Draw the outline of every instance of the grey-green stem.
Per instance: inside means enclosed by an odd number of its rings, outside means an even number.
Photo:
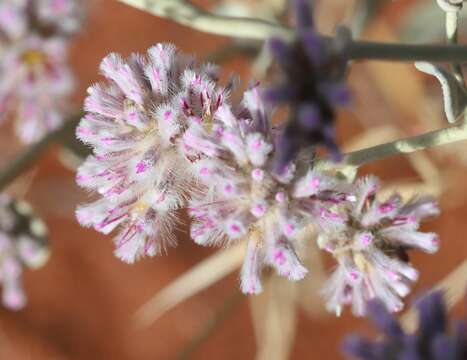
[[[265,40],[273,36],[279,36],[291,40],[294,36],[294,30],[274,22],[252,18],[245,18],[216,15],[206,11],[186,0],[118,0],[121,2],[160,17],[166,18],[178,23],[199,31],[218,35],[255,40]],[[357,60],[370,59],[368,60],[402,61],[412,62],[417,61],[442,62],[456,62],[460,63],[467,62],[467,46],[453,45],[440,45],[396,44],[360,41],[352,41],[348,47],[348,55],[350,59]],[[324,37],[328,42],[330,37]]]
[[[28,147],[19,155],[14,159],[4,168],[0,170],[0,191],[16,178],[23,173],[43,154],[50,144],[60,141],[66,133],[73,131],[78,123],[80,116],[74,116],[68,120],[61,126],[55,130],[47,134],[44,138]]]
[[[345,154],[342,163],[346,165],[356,166],[357,167],[373,161],[380,160],[384,158],[400,154],[412,153],[416,151],[456,142],[458,141],[467,140],[467,122],[463,120],[460,124],[429,132],[424,134],[403,139],[401,139]]]

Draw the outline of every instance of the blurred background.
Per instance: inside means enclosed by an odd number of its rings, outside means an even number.
[[[290,359],[341,359],[340,344],[345,334],[355,331],[371,334],[372,329],[365,320],[355,318],[347,311],[339,318],[326,313],[319,297],[319,270],[316,278],[287,288],[276,296],[293,293],[292,298],[275,306],[273,311],[285,312],[268,319],[268,297],[275,295],[271,290],[251,302],[248,297],[231,295],[238,287],[238,270],[165,313],[149,325],[139,326],[135,323],[134,313],[155,294],[197,263],[214,253],[215,249],[202,248],[189,241],[185,229],[180,229],[178,247],[170,250],[168,256],[146,259],[130,266],[114,258],[111,238],[80,227],[73,216],[76,205],[90,197],[74,184],[74,160],[58,146],[52,146],[35,166],[8,188],[8,192],[27,199],[50,227],[51,258],[46,266],[37,271],[24,273],[24,284],[28,298],[28,307],[15,313],[0,307],[0,359],[175,359],[186,353],[193,359],[274,359],[265,354],[290,353]],[[71,59],[78,83],[74,101],[76,109],[80,109],[87,86],[99,80],[97,68],[102,58],[111,51],[127,55],[133,52],[143,52],[156,42],[172,42],[185,52],[192,53],[200,59],[208,58],[222,61],[223,73],[226,78],[233,72],[239,74],[244,84],[265,77],[269,60],[257,43],[238,42],[227,38],[204,34],[134,9],[113,0],[91,0],[88,18],[83,31],[74,42]],[[436,81],[418,72],[412,64],[373,62],[359,62],[350,67],[349,81],[353,94],[353,106],[340,112],[338,123],[339,143],[347,149],[356,149],[446,126],[440,89]],[[417,294],[441,280],[467,257],[467,231],[466,210],[467,143],[446,146],[410,157],[394,157],[362,168],[362,174],[371,172],[381,177],[388,188],[398,187],[404,192],[429,192],[439,197],[443,215],[425,225],[425,229],[439,233],[442,243],[441,250],[434,256],[416,254],[412,260],[420,270],[421,276],[412,293]],[[316,18],[320,32],[332,34],[338,24],[345,23],[353,29],[355,37],[380,41],[408,41],[412,42],[443,41],[443,14],[433,1],[397,0],[392,1],[370,0],[316,0]],[[287,0],[199,0],[194,2],[208,9],[244,16],[261,16],[283,22],[287,21]],[[0,161],[4,165],[22,149],[3,126],[0,135],[1,148]],[[206,333],[205,339],[193,346],[193,338]],[[457,306],[453,313],[462,314],[462,306]],[[281,320],[281,316],[292,316],[295,320]],[[324,259],[327,271],[333,262]]]

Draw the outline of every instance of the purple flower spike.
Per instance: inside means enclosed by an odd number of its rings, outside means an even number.
[[[440,333],[443,333],[446,329],[447,322],[446,313],[443,304],[443,299],[442,294],[438,292],[439,293],[434,293],[429,297],[423,298],[418,301],[416,305],[420,316],[420,336],[424,339],[428,339]]]
[[[425,296],[417,305],[420,320],[418,330],[413,334],[406,334],[402,329],[395,318],[392,318],[381,302],[377,301],[370,302],[367,306],[369,316],[384,333],[385,338],[374,341],[355,335],[348,336],[343,342],[343,351],[354,359],[371,360],[463,360],[467,358],[467,334],[466,329],[467,325],[465,321],[461,323],[450,333],[447,325],[446,310],[441,292],[434,292]]]
[[[375,325],[387,336],[395,339],[399,338],[403,336],[403,332],[400,326],[396,320],[391,315],[387,309],[382,302],[378,301],[370,301],[367,307],[367,311],[368,315]]]
[[[338,161],[341,157],[335,141],[334,130],[335,111],[334,106],[347,104],[349,99],[349,92],[339,81],[345,65],[345,60],[341,53],[337,53],[324,43],[313,27],[313,22],[311,8],[311,1],[297,0],[294,3],[294,10],[297,26],[297,33],[296,40],[290,45],[279,39],[274,38],[269,41],[269,47],[273,57],[277,62],[283,73],[282,81],[265,91],[265,100],[274,104],[285,104],[290,106],[291,114],[279,141],[278,151],[275,155],[275,169],[279,170],[287,166],[301,151],[321,145],[328,149],[332,158]]]
[[[314,25],[311,9],[311,5],[310,3],[314,0],[294,0],[294,13],[296,20],[296,25],[298,30],[301,31],[301,30],[305,31],[310,28]]]

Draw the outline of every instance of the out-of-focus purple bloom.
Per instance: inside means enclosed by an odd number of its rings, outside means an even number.
[[[313,147],[320,144],[326,147],[334,159],[340,159],[339,150],[335,142],[335,133],[334,129],[335,111],[333,107],[348,104],[350,95],[347,89],[341,82],[342,74],[346,63],[343,55],[331,50],[329,46],[323,42],[314,29],[310,5],[310,1],[304,0],[294,0],[297,32],[295,41],[289,44],[278,38],[272,38],[269,42],[270,51],[284,73],[282,82],[266,90],[265,97],[269,102],[277,104],[283,103],[289,105],[291,114],[290,118],[280,139],[276,159],[276,170],[281,171],[297,154],[302,148]]]
[[[383,303],[377,300],[371,301],[367,307],[367,314],[374,324],[383,332],[384,338],[372,341],[357,335],[351,335],[345,339],[343,348],[344,352],[353,358],[365,360],[462,360],[467,359],[467,324],[466,320],[454,324],[453,329],[449,329],[445,306],[441,292],[434,292],[427,295],[416,303],[419,314],[419,321],[418,330],[413,334],[407,334],[402,328],[397,321],[389,312]]]
[[[63,122],[63,118],[68,108],[67,99],[73,89],[73,78],[67,62],[68,48],[68,36],[79,29],[81,21],[81,11],[83,4],[74,0],[39,0],[35,1],[19,0],[5,0],[0,5],[0,122],[10,115],[14,118],[17,134],[23,142],[30,143],[38,140]]]
[[[25,306],[26,299],[21,282],[21,276],[24,266],[31,268],[37,268],[43,265],[48,258],[47,237],[47,231],[45,225],[33,213],[31,208],[27,203],[20,201],[14,201],[5,194],[0,194],[0,283],[3,287],[2,302],[6,307],[12,310],[18,310]]]

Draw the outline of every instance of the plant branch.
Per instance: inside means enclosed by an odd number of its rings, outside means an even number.
[[[433,131],[420,135],[382,144],[345,154],[342,163],[346,165],[357,166],[357,167],[373,161],[379,160],[394,155],[409,153],[441,145],[444,145],[467,139],[467,122],[464,121],[457,125]]]
[[[200,31],[220,35],[260,40],[264,40],[272,35],[280,35],[286,37],[291,38],[293,34],[291,30],[276,23],[264,20],[236,17],[220,16],[212,14],[185,0],[119,0],[121,2],[150,13],[157,16],[167,18],[181,24]]]
[[[0,171],[0,191],[12,181],[30,167],[44,152],[50,144],[57,142],[68,132],[73,130],[76,126],[80,118],[79,116],[75,116],[65,122],[62,126],[51,132],[38,142],[33,144],[24,150],[25,151],[11,161],[5,168]]]
[[[293,30],[277,23],[259,19],[234,17],[215,15],[206,11],[186,0],[118,0],[121,2],[160,17],[166,18],[178,23],[203,32],[219,35],[258,40],[265,40],[273,36],[280,36],[290,40],[294,37]],[[347,49],[349,59],[358,60],[367,59],[391,61],[405,61],[410,62],[419,61],[442,62],[467,62],[467,46],[453,45],[428,45],[396,44],[361,41],[351,41]],[[331,41],[330,37],[322,37],[327,41]]]

